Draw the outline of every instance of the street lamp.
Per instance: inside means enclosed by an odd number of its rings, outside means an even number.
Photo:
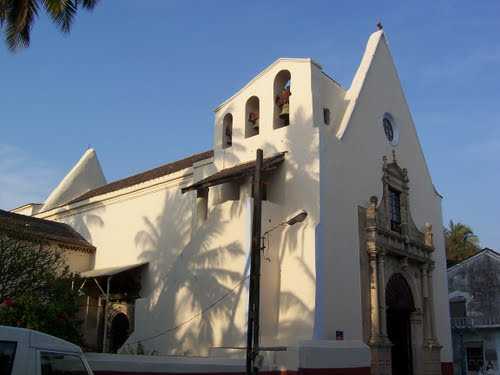
[[[308,214],[305,210],[301,210],[295,213],[284,221],[276,225],[265,232],[263,234],[262,238],[279,227],[289,225],[287,226],[292,226],[297,223],[301,223],[302,222],[307,218]]]

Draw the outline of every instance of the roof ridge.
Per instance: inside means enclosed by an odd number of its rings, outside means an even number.
[[[206,151],[191,155],[187,157],[152,168],[111,182],[95,189],[89,191],[60,206],[62,206],[82,201],[90,198],[108,193],[139,184],[150,180],[168,175],[183,169],[189,168],[196,162],[213,157],[213,150]]]

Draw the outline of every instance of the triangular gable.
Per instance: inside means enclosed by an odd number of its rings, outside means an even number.
[[[359,97],[362,90],[377,49],[384,36],[383,30],[379,30],[371,35],[368,41],[363,57],[354,77],[350,87],[347,91],[345,98],[348,103],[342,119],[341,123],[337,132],[337,138],[341,139],[346,131]]]
[[[405,149],[423,162],[423,167],[432,185],[432,179],[423,152],[403,89],[383,30],[378,30],[369,37],[364,54],[349,89],[347,90],[345,98],[348,103],[335,136],[340,141],[348,136],[352,127],[360,126],[368,128],[382,122],[385,113],[392,115],[397,114],[396,123],[399,128],[397,139],[400,139],[404,131],[406,135],[405,142],[399,141],[398,146],[404,144]],[[356,120],[356,114],[369,108],[373,110],[375,102],[378,113],[372,113],[368,123]],[[433,185],[435,195],[441,197]]]
[[[488,248],[484,248],[484,249],[466,259],[459,263],[449,268],[447,272],[449,276],[452,276],[458,271],[467,265],[471,264],[478,260],[478,259],[486,256],[498,262],[500,262],[500,254],[493,250]]]
[[[54,190],[50,194],[40,211],[45,211],[66,203],[90,190],[95,189],[106,184],[106,180],[99,162],[96,153],[93,149],[88,149],[80,159]]]

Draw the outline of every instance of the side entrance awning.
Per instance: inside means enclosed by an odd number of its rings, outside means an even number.
[[[141,276],[142,270],[149,262],[142,262],[144,263],[139,263],[121,266],[111,267],[91,270],[83,272],[79,275],[83,281],[78,290],[83,290],[85,285],[89,286],[95,283],[100,293],[104,298],[108,299],[110,293],[116,296],[120,296],[133,299],[138,297],[142,287]],[[88,280],[90,284],[87,283]]]
[[[122,266],[111,267],[98,269],[82,272],[80,275],[81,278],[94,278],[106,276],[112,276],[128,271],[134,270],[144,266],[149,262],[142,262],[144,263],[139,263]]]
[[[256,163],[254,160],[249,162],[243,163],[230,168],[223,169],[208,177],[181,189],[182,193],[190,191],[209,188],[209,187],[218,185],[253,175]],[[284,162],[285,152],[282,152],[274,155],[263,160],[262,172],[265,173],[276,169]]]

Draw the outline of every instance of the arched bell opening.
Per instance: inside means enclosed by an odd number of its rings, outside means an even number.
[[[392,375],[413,375],[413,369],[412,340],[411,323],[410,316],[415,310],[414,298],[409,285],[404,276],[399,273],[392,275],[387,284],[386,291],[386,304],[387,312],[386,316],[387,328],[387,333],[392,344],[391,351]]]
[[[222,146],[223,148],[227,148],[232,146],[233,121],[233,117],[231,113],[227,113],[224,117],[223,119],[222,134]]]
[[[110,350],[112,353],[116,353],[126,341],[129,335],[130,325],[128,317],[123,313],[119,313],[115,315],[111,323],[110,338]]]
[[[245,111],[246,110],[245,116],[246,120],[245,131],[245,136],[246,138],[254,136],[259,134],[260,118],[260,107],[259,98],[255,96],[251,96],[246,103]]]
[[[274,111],[274,115],[273,128],[279,128],[290,125],[290,96],[292,95],[291,88],[291,73],[287,70],[281,70],[276,76],[274,82],[274,96],[275,100]]]

